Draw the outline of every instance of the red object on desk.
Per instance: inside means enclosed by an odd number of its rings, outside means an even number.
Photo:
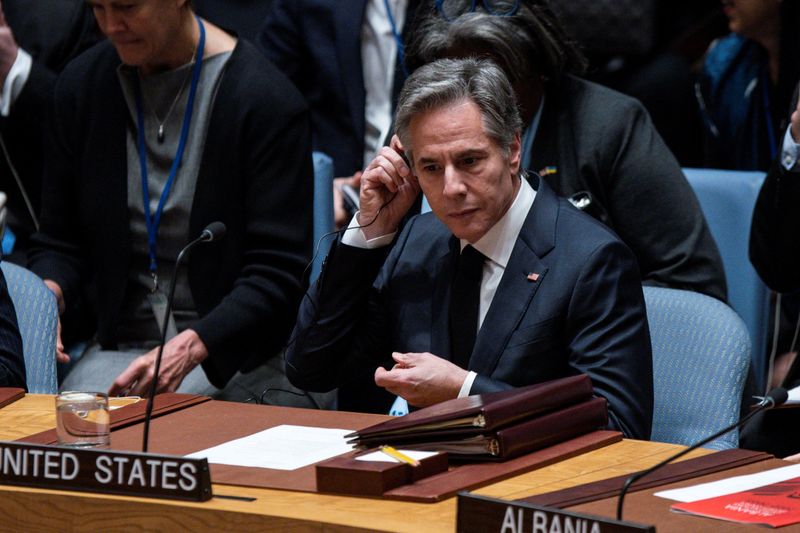
[[[672,505],[671,510],[684,513],[692,514],[740,523],[759,524],[775,527],[780,527],[793,524],[800,523],[800,477],[767,485],[749,490],[697,501]]]
[[[0,390],[0,408],[4,407],[20,399],[25,396],[25,390],[20,388],[14,388],[2,387]]]

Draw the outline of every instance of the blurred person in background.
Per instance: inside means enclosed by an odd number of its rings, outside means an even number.
[[[419,0],[272,0],[272,7],[257,40],[263,53],[287,75],[305,97],[311,110],[313,149],[333,158],[335,180],[334,193],[334,215],[337,228],[346,223],[354,213],[346,210],[340,187],[346,185],[359,188],[361,170],[375,157],[391,130],[392,116],[400,90],[407,75],[404,65],[404,50],[409,28]]]
[[[696,88],[697,98],[706,129],[705,166],[741,170],[766,170],[779,154],[792,93],[800,75],[800,35],[796,29],[800,20],[800,3],[796,0],[723,0],[722,4],[731,34],[714,42],[708,50]]]

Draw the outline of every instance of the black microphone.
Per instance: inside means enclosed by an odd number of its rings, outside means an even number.
[[[150,422],[152,414],[154,399],[156,393],[161,362],[174,296],[178,270],[185,256],[198,244],[220,240],[225,236],[226,228],[224,223],[216,221],[207,225],[198,238],[188,243],[178,254],[173,271],[172,281],[167,301],[161,336],[161,341],[156,357],[154,373],[147,402],[144,423],[143,444],[142,451],[147,453],[148,447]]]
[[[645,470],[636,473],[632,475],[627,479],[620,492],[617,507],[617,520],[622,521],[622,514],[624,498],[631,485],[643,477],[661,468],[671,462],[733,430],[747,423],[752,417],[761,412],[781,405],[788,400],[788,392],[783,388],[775,388],[766,395],[755,407],[750,413],[733,424],[696,443],[674,455]]]

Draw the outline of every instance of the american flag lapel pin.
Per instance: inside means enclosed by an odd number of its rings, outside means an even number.
[[[534,282],[538,281],[540,275],[537,273],[533,272],[529,274],[528,273],[527,278],[528,280]]]

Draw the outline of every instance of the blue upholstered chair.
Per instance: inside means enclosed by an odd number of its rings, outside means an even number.
[[[654,413],[651,440],[683,444],[691,444],[736,421],[739,416],[741,399],[750,360],[750,341],[745,324],[731,308],[712,297],[688,291],[656,287],[643,287],[653,351],[654,398]],[[738,447],[738,432],[734,431],[710,443],[707,447],[718,450]]]
[[[54,296],[39,277],[26,269],[3,261],[0,266],[6,279],[10,296],[15,308],[23,346],[28,389],[29,393],[44,393],[53,394],[57,392],[56,361],[55,355],[56,351],[58,316],[57,304]]]
[[[310,280],[315,280],[319,274],[321,267],[329,248],[333,235],[321,241],[321,237],[334,230],[333,199],[332,185],[334,176],[333,159],[323,152],[313,152],[314,182],[314,204],[313,219],[314,251],[315,255]]]
[[[767,372],[767,350],[769,323],[769,290],[760,279],[750,261],[748,254],[750,229],[753,210],[765,173],[706,169],[684,169],[684,173],[696,194],[722,257],[728,285],[728,303],[739,315],[747,326],[752,342],[753,371],[758,389],[763,391]]]

